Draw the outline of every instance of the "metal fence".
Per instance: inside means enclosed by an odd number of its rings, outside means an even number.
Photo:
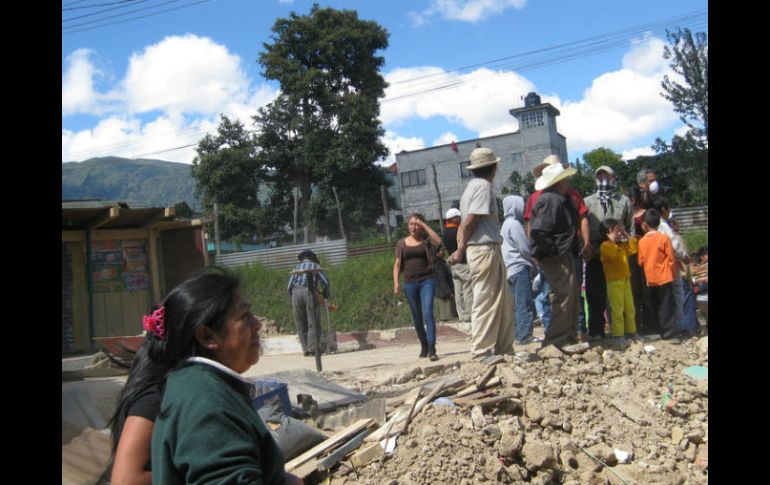
[[[318,243],[292,245],[260,250],[222,255],[216,258],[216,264],[225,267],[233,267],[247,265],[257,262],[266,267],[274,269],[291,268],[297,261],[297,256],[303,249],[310,249],[320,257],[325,257],[330,265],[336,265],[344,263],[348,259],[347,244],[343,239]]]
[[[697,207],[675,208],[673,210],[674,218],[679,222],[680,228],[680,232],[699,231],[708,231],[708,206]]]

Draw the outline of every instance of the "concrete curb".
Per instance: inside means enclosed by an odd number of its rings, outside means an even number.
[[[347,332],[336,332],[337,353],[351,352],[408,343],[414,343],[418,341],[414,327],[402,327],[404,328]],[[265,336],[262,341],[263,355],[302,354],[302,349],[297,335]],[[437,339],[446,338],[464,338],[470,335],[470,323],[458,323],[443,323],[437,324]]]

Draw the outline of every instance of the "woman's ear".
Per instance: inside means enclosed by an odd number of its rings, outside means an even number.
[[[219,345],[219,340],[217,336],[213,330],[206,325],[199,325],[195,330],[195,340],[201,347],[210,351],[214,351],[218,349]]]

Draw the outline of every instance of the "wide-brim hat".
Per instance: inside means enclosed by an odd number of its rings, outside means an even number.
[[[599,167],[594,171],[595,176],[599,174],[598,173],[602,171],[606,172],[609,176],[614,176],[615,174],[614,170],[611,167],[604,165]]]
[[[560,158],[556,155],[553,154],[548,156],[539,164],[534,167],[532,171],[533,174],[536,179],[541,177],[543,170],[550,165],[557,164],[562,165]]]
[[[466,168],[469,170],[473,170],[485,167],[494,164],[499,163],[501,159],[500,158],[496,158],[492,150],[488,148],[477,148],[472,151],[470,155],[470,164]]]
[[[554,163],[549,165],[544,168],[540,177],[536,180],[535,187],[536,190],[544,190],[567,178],[575,175],[577,171],[575,168],[564,168],[560,163],[558,164]]]

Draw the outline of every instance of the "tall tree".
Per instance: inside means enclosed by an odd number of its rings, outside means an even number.
[[[600,147],[583,154],[583,159],[588,165],[594,171],[601,166],[608,166],[614,170],[620,169],[624,164],[622,159],[622,155],[615,152],[610,149],[604,147]]]
[[[507,188],[503,187],[502,192],[505,195],[510,194],[522,196],[525,200],[535,191],[534,187],[535,183],[534,175],[530,172],[528,172],[523,177],[518,171],[514,170],[511,174],[508,179],[512,187],[510,191]]]
[[[708,45],[707,34],[703,32],[697,32],[694,37],[690,30],[678,28],[672,32],[667,30],[667,37],[671,45],[664,47],[664,58],[671,61],[671,67],[683,80],[683,84],[671,79],[666,74],[661,84],[664,91],[660,94],[666,99],[672,102],[675,111],[680,114],[681,120],[693,130],[693,134],[696,138],[703,136],[708,142]]]
[[[221,238],[237,242],[250,241],[253,234],[257,233],[263,212],[257,196],[260,178],[263,174],[255,157],[255,149],[254,138],[239,121],[233,121],[222,115],[216,137],[208,134],[200,141],[196,150],[198,154],[193,161],[191,172],[196,182],[196,196],[202,196],[203,210],[209,214],[213,214],[213,204],[218,202]]]
[[[379,141],[384,132],[379,119],[379,98],[384,96],[385,82],[379,71],[385,60],[375,54],[388,46],[388,32],[375,22],[359,20],[356,11],[321,8],[314,3],[309,14],[301,16],[292,12],[288,18],[278,18],[272,29],[272,43],[264,43],[264,52],[258,57],[265,77],[280,82],[281,93],[276,100],[260,110],[254,120],[261,126],[257,141],[260,148],[258,155],[261,164],[274,170],[273,180],[284,185],[293,183],[301,189],[300,208],[305,227],[313,227],[310,203],[313,187],[336,187],[342,199],[345,194],[354,194],[361,182],[346,175],[351,173],[376,176],[377,172],[372,170],[375,161],[387,155],[387,148]]]

